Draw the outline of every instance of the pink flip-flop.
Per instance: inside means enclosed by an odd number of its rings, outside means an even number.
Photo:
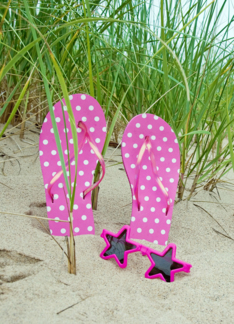
[[[133,118],[127,126],[124,132],[122,140],[122,156],[124,165],[129,181],[131,187],[132,197],[131,238],[140,239],[144,239],[162,245],[167,245],[174,203],[179,176],[180,164],[180,152],[177,139],[172,129],[164,120],[157,116],[150,114],[142,114]]]
[[[100,153],[103,147],[106,135],[106,123],[104,114],[102,109],[98,102],[91,96],[83,94],[74,94],[69,97],[77,127],[78,145],[79,154],[78,157],[78,164],[77,183],[74,202],[73,217],[73,235],[94,234],[95,232],[91,201],[91,190],[101,182],[105,172],[105,168],[100,180],[96,183],[92,185],[93,177],[97,162],[100,161],[104,169],[104,162]],[[53,128],[50,113],[48,113],[42,126],[39,143],[39,150],[41,167],[44,181],[48,218],[68,221],[70,203],[67,191],[55,140]],[[65,105],[64,110],[67,131],[65,129],[61,102],[57,102],[53,107],[56,120],[68,176],[73,188],[75,173],[74,148],[68,113]],[[50,233],[56,236],[69,236],[70,232],[69,223],[54,221],[49,221]],[[66,137],[67,132],[70,161],[70,175],[69,172],[68,157]],[[61,101],[65,104],[65,99]]]

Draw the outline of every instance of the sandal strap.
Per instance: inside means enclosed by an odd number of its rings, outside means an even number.
[[[85,134],[78,148],[78,152],[81,150],[86,142],[87,141],[97,157],[99,161],[102,168],[102,175],[100,179],[95,183],[91,185],[85,190],[83,192],[83,198],[91,191],[98,186],[103,179],[105,174],[105,164],[103,156],[102,156],[97,147],[88,130],[86,125],[81,121],[79,121],[77,126],[83,130]],[[52,179],[49,184],[47,189],[48,193],[51,198],[52,202],[54,202],[53,195],[52,193],[51,195],[51,190],[53,185],[60,177],[63,173],[63,170],[60,170]],[[73,154],[70,159],[70,163],[74,160],[75,156]],[[66,161],[65,165],[67,170],[69,165],[69,161]]]
[[[158,175],[157,169],[155,156],[152,150],[152,144],[150,140],[149,136],[146,136],[143,145],[142,145],[138,155],[136,166],[135,181],[134,190],[134,194],[136,198],[138,210],[140,210],[139,191],[139,182],[141,166],[142,159],[146,150],[147,149],[149,153],[152,168],[155,179],[162,192],[165,197],[167,204],[166,210],[166,214],[167,216],[170,206],[170,199],[168,193],[162,183]]]

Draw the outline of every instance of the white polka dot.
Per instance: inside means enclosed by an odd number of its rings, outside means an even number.
[[[161,147],[159,145],[157,148],[158,151],[161,151]]]
[[[53,106],[53,110],[55,110],[55,106]]]
[[[52,155],[56,155],[57,152],[54,150],[52,150],[51,153]]]
[[[79,232],[79,228],[77,227],[75,227],[74,230],[77,234]]]
[[[45,118],[44,121],[45,124],[47,122],[47,118]]]
[[[150,210],[152,211],[150,212],[155,212],[155,208],[153,207],[152,206]]]
[[[87,216],[86,215],[82,215],[81,218],[82,220],[86,220],[87,218]]]
[[[100,143],[101,140],[98,138],[96,138],[95,141],[96,143]]]
[[[157,187],[154,186],[153,188],[152,186],[152,190],[155,191],[157,190]]]
[[[156,199],[157,202],[160,202],[161,200],[160,196],[159,198],[158,196]]]
[[[165,230],[161,230],[161,234],[164,235],[165,234]]]
[[[54,197],[53,197],[56,201],[59,197],[58,194],[54,194]]]
[[[130,139],[132,137],[132,133],[128,133],[127,135]]]
[[[90,132],[94,132],[95,130],[92,126],[90,129]]]
[[[155,115],[154,118],[156,120],[158,120],[159,117]]]
[[[169,152],[173,152],[173,149],[171,148],[168,149]]]
[[[147,196],[145,197],[144,198],[145,201],[149,201],[149,197]]]
[[[83,192],[81,192],[80,195],[81,198],[83,198]]]
[[[48,144],[48,140],[43,140],[43,144],[46,145]]]
[[[149,124],[147,127],[148,129],[152,129],[152,125]]]
[[[136,198],[134,194],[133,196],[133,200],[136,200]]]
[[[137,144],[133,144],[133,148],[137,148],[139,146]]]
[[[143,133],[142,135],[141,133],[139,136],[140,139],[143,139],[144,137]]]
[[[50,234],[54,233],[53,232],[50,228]]]
[[[63,152],[67,155],[68,155],[68,151],[66,150]]]
[[[152,230],[151,228],[149,231],[150,234],[153,234],[154,232],[153,228]]]
[[[177,172],[180,173],[180,169],[178,169]]]
[[[85,182],[85,186],[87,187],[91,185],[90,184],[87,180],[87,182]]]
[[[81,118],[83,122],[86,122],[87,120],[87,116],[86,118],[85,116]]]
[[[91,207],[91,204],[87,204],[86,207],[87,209],[91,209],[92,205]]]
[[[70,144],[73,144],[73,139],[71,139],[69,140]]]
[[[170,222],[172,221],[168,219],[166,222],[168,224],[172,223]]]
[[[69,95],[69,99],[72,100],[73,99],[73,95]]]
[[[67,128],[63,130],[65,134],[67,132],[68,134],[69,130],[68,128]]]
[[[64,229],[61,229],[61,233],[63,234],[66,233],[66,229],[62,228]]]
[[[141,125],[139,124],[141,123],[137,123],[136,126],[138,128],[140,128]]]
[[[61,219],[59,217],[55,217],[54,219],[58,220],[54,222],[57,223],[60,221],[57,221]]]
[[[174,179],[172,177],[169,181],[171,182],[169,183],[173,183],[174,181]]]
[[[162,127],[161,125],[159,128],[160,131],[163,131],[164,129],[163,125]]]
[[[176,163],[176,159],[174,157],[172,160],[172,163]]]
[[[122,147],[125,147],[126,145],[125,141],[124,143],[123,141],[121,144]]]
[[[84,175],[84,171],[79,171],[79,175],[82,176]]]
[[[146,189],[145,188],[144,184],[143,186],[142,184],[140,188],[142,189],[140,190],[142,190]]]
[[[155,223],[159,223],[159,219],[157,217],[155,220]]]
[[[90,164],[89,163],[89,161],[88,160],[84,160],[83,164],[84,163],[86,165]]]
[[[49,206],[47,206],[47,212],[50,212],[51,211],[51,207]]]
[[[140,229],[139,227],[137,230],[138,233],[141,233],[142,231],[141,227]]]
[[[92,149],[90,150],[91,154],[94,154],[94,151]]]
[[[106,132],[106,127],[103,127],[102,130],[104,132]]]
[[[44,162],[44,166],[47,167],[49,166],[49,162]]]
[[[143,219],[143,222],[147,222],[148,220],[145,216]]]
[[[145,170],[147,169],[147,166],[145,165],[143,165],[142,169]]]
[[[39,155],[42,156],[43,155],[43,151],[39,151]]]
[[[168,188],[165,188],[167,192],[168,192]]]
[[[54,129],[52,127],[50,130],[51,133],[54,133]]]
[[[147,117],[146,113],[143,113],[142,116],[142,118],[146,118]]]
[[[178,140],[176,138],[174,142],[177,143],[178,143]]]
[[[134,169],[135,167],[135,165],[133,164],[131,164],[131,168]]]
[[[163,208],[162,211],[164,214],[166,212],[166,208]]]
[[[93,119],[97,122],[99,121],[99,117],[97,116]]]
[[[78,104],[78,106],[76,106],[76,110],[79,111],[81,110],[81,108]]]
[[[143,211],[144,209],[142,205],[140,208],[140,211]]]
[[[45,184],[45,188],[47,189],[48,188],[48,184]]]
[[[132,216],[131,219],[132,223],[133,222],[135,221],[135,217]]]
[[[59,188],[63,188],[63,183],[59,183],[58,186]]]
[[[83,150],[81,150],[80,149],[79,154],[82,154],[83,152]]]
[[[163,141],[166,142],[167,140],[166,136],[165,138],[164,136]]]
[[[170,172],[170,168],[166,168],[166,172]]]
[[[59,208],[62,212],[65,208],[62,204]]]
[[[158,178],[162,181],[164,179],[161,177]]]
[[[152,179],[150,178],[152,177],[148,176],[146,178],[148,181]]]
[[[55,118],[56,122],[60,122],[60,118],[58,117]]]
[[[76,210],[78,209],[78,205],[76,204],[74,204],[73,209]]]
[[[157,139],[156,138],[156,136],[152,135],[151,138],[153,140]]]
[[[55,176],[56,174],[56,172],[54,172],[53,171],[52,176]]]
[[[89,107],[90,112],[91,111],[95,110],[94,109],[94,108],[91,104]]]
[[[67,111],[67,107],[65,106],[63,106],[63,110],[66,111]]]
[[[75,165],[75,161],[72,161],[71,165]]]
[[[90,225],[87,229],[89,230],[87,231],[92,231],[93,229],[92,225],[91,227]]]
[[[79,128],[77,128],[77,132],[80,133],[83,131]]]
[[[160,159],[161,162],[164,162],[165,160],[164,156],[163,158],[162,156]]]
[[[85,100],[86,99],[86,95],[82,94],[81,97],[82,100]]]
[[[129,153],[126,153],[125,156],[127,158],[130,156]]]
[[[158,241],[156,240],[155,239],[153,243],[158,244]]]

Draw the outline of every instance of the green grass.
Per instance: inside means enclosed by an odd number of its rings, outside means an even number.
[[[108,124],[108,132],[103,152],[104,156],[113,133],[118,133],[119,125],[123,128],[132,117],[146,111],[160,116],[172,126],[178,138],[181,151],[181,168],[178,198],[183,200],[185,187],[188,179],[193,179],[190,196],[199,185],[213,189],[222,176],[234,167],[233,138],[234,103],[233,98],[233,39],[229,35],[229,30],[232,26],[232,20],[227,21],[221,32],[218,28],[220,17],[228,0],[224,0],[221,8],[217,10],[217,1],[190,0],[190,6],[183,5],[183,1],[161,0],[159,9],[150,1],[81,1],[40,1],[11,1],[0,5],[0,87],[1,101],[0,120],[5,126],[0,136],[10,128],[10,124],[21,124],[30,119],[41,124],[48,110],[51,112],[55,135],[63,170],[65,165],[52,108],[53,104],[64,97],[72,122],[73,116],[70,106],[68,95],[74,93],[88,93],[95,97],[103,107]],[[74,194],[64,171],[67,188],[71,194],[71,211]],[[73,124],[73,140],[76,141],[75,125]],[[25,109],[26,97],[28,103]]]

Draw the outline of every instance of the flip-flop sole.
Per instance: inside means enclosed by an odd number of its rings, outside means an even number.
[[[124,132],[122,142],[122,156],[124,165],[129,181],[131,187],[132,197],[131,238],[142,239],[162,245],[167,245],[168,238],[173,210],[175,196],[179,177],[180,161],[180,152],[178,143],[175,134],[169,125],[159,117],[151,114],[143,114],[134,117],[127,126]],[[146,136],[149,136],[153,147],[152,150],[155,156],[159,176],[163,185],[167,191],[171,202],[168,214],[165,215],[167,203],[166,198],[156,182],[155,177],[153,173],[148,151],[146,150],[141,163],[139,182],[139,199],[141,208],[139,212],[134,193],[134,184],[136,172],[135,170],[137,159],[140,149],[144,142]]]
[[[61,165],[54,136],[50,113],[48,113],[42,126],[39,143],[39,150],[41,167],[44,181],[48,218],[64,220],[68,220],[69,216],[69,208],[70,204],[63,174],[60,177],[52,186],[51,192],[54,196],[54,201],[53,203],[47,189],[50,182],[56,173],[61,171]],[[83,198],[83,191],[92,184],[94,172],[98,159],[87,142],[80,151],[78,157],[78,172],[73,214],[73,229],[74,235],[94,234],[95,230],[93,216],[91,201],[91,191]],[[77,126],[79,121],[83,121],[87,127],[100,153],[103,147],[106,135],[106,123],[104,114],[102,109],[98,102],[91,96],[82,94],[75,94],[69,97]],[[60,101],[54,105],[54,112],[56,120],[65,162],[68,160],[66,138],[63,114]],[[56,236],[70,236],[69,223],[49,221],[49,225],[51,233]],[[70,158],[74,153],[74,149],[68,113],[64,107]],[[73,183],[75,176],[75,161],[70,164],[70,171],[69,180]],[[77,127],[78,146],[84,136],[84,131]],[[62,101],[65,106],[65,99]]]

